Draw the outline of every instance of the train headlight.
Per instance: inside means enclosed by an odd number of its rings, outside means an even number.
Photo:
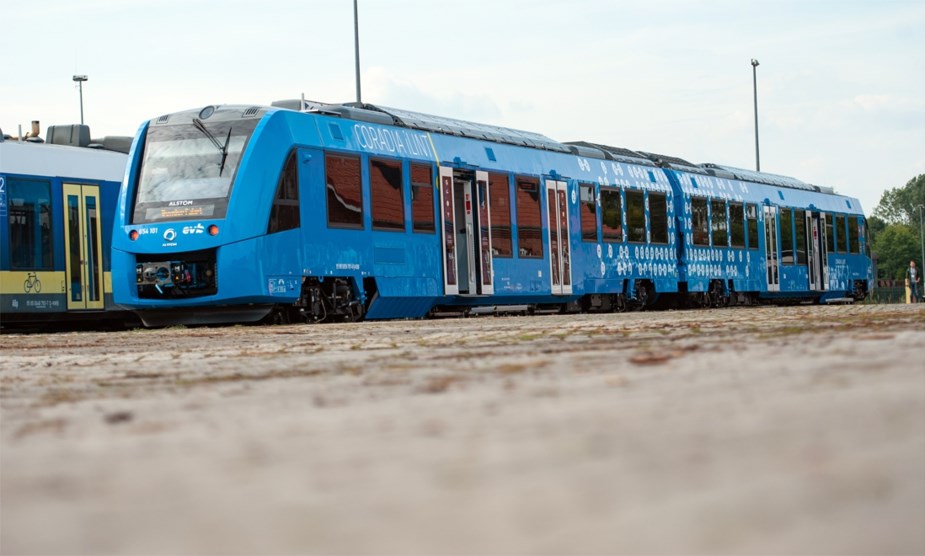
[[[139,236],[139,232],[138,231],[134,229],[130,231],[128,235],[130,240],[133,241],[137,240]]]
[[[219,229],[217,225],[213,224],[214,225],[210,225],[208,229],[208,233],[212,236],[214,236],[218,235],[219,231]]]

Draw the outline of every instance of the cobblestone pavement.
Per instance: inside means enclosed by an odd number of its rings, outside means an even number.
[[[925,554],[925,305],[856,306],[761,308],[624,314],[483,318],[309,326],[199,328],[21,335],[4,333],[0,340],[0,548],[2,554],[618,554]]]

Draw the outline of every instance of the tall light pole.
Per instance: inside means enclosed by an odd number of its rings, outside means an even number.
[[[920,275],[924,271],[925,267],[925,224],[923,224],[923,209],[925,209],[925,205],[919,203],[918,207],[920,215],[920,240],[922,252],[922,258],[920,261],[921,266],[919,270]]]
[[[756,164],[756,171],[760,171],[759,143],[758,134],[758,119],[757,96],[757,86],[756,69],[759,64],[758,59],[751,59],[751,64],[753,68],[753,84],[754,106],[755,134]]]
[[[353,4],[354,6],[355,43],[355,61],[356,83],[356,102],[361,103],[360,61],[359,48],[358,17],[357,0],[354,0]]]
[[[80,95],[80,103],[81,125],[85,124],[84,123],[83,98],[82,97],[82,83],[88,80],[88,75],[74,75],[72,80],[78,83]]]

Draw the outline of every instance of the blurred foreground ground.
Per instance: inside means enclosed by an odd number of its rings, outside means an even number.
[[[202,328],[29,335],[2,334],[0,348],[0,550],[4,554],[618,554],[925,554],[925,305],[856,306],[764,308],[626,314],[465,319],[311,326]]]

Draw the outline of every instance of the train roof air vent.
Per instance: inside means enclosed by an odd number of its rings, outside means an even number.
[[[256,115],[260,108],[259,106],[253,106],[248,108],[243,112],[242,117],[244,118],[248,117],[252,117]]]
[[[605,159],[612,160],[638,165],[653,166],[655,165],[643,155],[638,152],[629,149],[590,142],[582,141],[566,143],[569,145],[586,149],[595,149],[602,152]],[[587,156],[586,154],[575,152],[581,156]]]
[[[705,163],[700,166],[710,170],[720,170],[732,174],[735,179],[780,187],[809,191],[818,191],[817,186],[811,185],[798,179],[786,176],[764,172],[755,171],[723,165],[712,163]]]
[[[697,173],[702,174],[709,174],[706,170],[699,166],[681,158],[661,154],[639,151],[651,160],[657,165],[664,168],[668,168],[680,171]]]
[[[159,124],[163,123],[167,123],[169,119],[169,115],[162,115],[157,119],[157,123]]]

